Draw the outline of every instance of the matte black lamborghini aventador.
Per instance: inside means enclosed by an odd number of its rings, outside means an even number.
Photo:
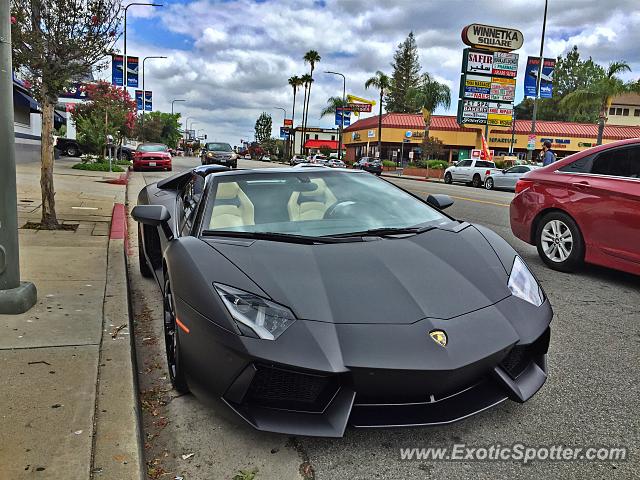
[[[540,388],[546,379],[546,355],[550,337],[551,305],[526,264],[502,238],[486,228],[453,219],[441,211],[453,202],[447,196],[431,196],[425,201],[366,172],[319,168],[298,169],[230,170],[217,166],[202,166],[143,188],[131,215],[139,222],[140,267],[143,275],[156,277],[164,296],[164,326],[171,379],[176,390],[218,397],[256,429],[306,435],[341,436],[348,424],[363,427],[441,424],[456,421],[491,407],[507,399],[524,402]]]

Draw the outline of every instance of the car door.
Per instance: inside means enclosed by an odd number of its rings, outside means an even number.
[[[471,166],[473,162],[472,160],[465,160],[461,162],[453,169],[452,176],[453,180],[460,181],[469,181],[467,178],[471,170]]]
[[[192,232],[194,221],[197,213],[198,207],[204,189],[205,179],[200,175],[194,174],[190,180],[186,185],[182,193],[179,197],[177,209],[178,217],[178,229],[181,236],[190,235]]]
[[[582,171],[574,171],[569,187],[573,196],[572,206],[588,246],[597,249],[601,254],[640,266],[640,146],[633,145],[605,150],[592,156],[588,161],[582,162]]]
[[[515,190],[515,186],[519,178],[521,178],[524,173],[528,172],[529,168],[525,166],[514,166],[507,170],[501,177],[501,183],[500,187],[502,188]]]

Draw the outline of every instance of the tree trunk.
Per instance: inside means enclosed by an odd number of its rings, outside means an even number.
[[[311,90],[312,82],[310,82],[306,101],[307,104],[305,114],[305,122],[304,120],[305,127],[305,131],[307,127],[308,117],[310,99],[310,94]],[[311,78],[313,78],[312,76],[313,70],[311,70]]]
[[[291,156],[295,155],[295,116],[296,94],[296,89],[294,88],[293,98],[292,117],[292,131],[293,135],[289,134],[291,149]]]
[[[381,139],[382,125],[382,107],[383,91],[381,88],[380,93],[379,118],[378,125],[378,150],[379,158],[382,159],[381,145],[382,145]]]
[[[601,106],[601,107],[598,124],[598,128],[597,145],[601,145],[602,143],[603,136],[606,118],[607,107],[606,103]]]
[[[306,103],[308,86],[306,84],[305,86],[305,90],[303,99],[302,126],[301,143],[300,147],[301,149],[301,154],[304,155],[305,134],[306,132],[305,127],[306,129],[305,121]]]
[[[48,98],[46,90],[43,95],[44,99],[42,106],[42,122],[41,145],[41,180],[42,212],[41,227],[45,229],[57,229],[59,226],[55,210],[55,205],[53,177],[54,150],[53,139],[53,129],[54,103]]]

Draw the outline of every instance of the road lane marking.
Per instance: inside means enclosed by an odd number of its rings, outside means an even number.
[[[511,204],[507,204],[489,201],[464,197],[449,195],[450,197],[454,199],[473,202],[478,203],[486,204],[503,207],[509,207]],[[429,195],[429,192],[422,192],[412,189],[408,190],[415,194]]]

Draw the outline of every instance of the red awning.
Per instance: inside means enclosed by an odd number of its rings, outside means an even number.
[[[304,147],[305,148],[320,149],[318,148],[326,147],[332,150],[338,150],[338,141],[326,140],[320,140],[310,139],[305,142]]]

